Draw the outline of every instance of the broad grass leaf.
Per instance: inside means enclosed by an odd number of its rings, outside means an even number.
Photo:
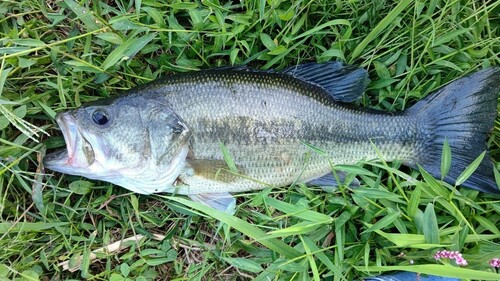
[[[401,203],[405,203],[405,201],[401,199],[401,196],[395,193],[390,192],[386,190],[381,189],[367,188],[358,188],[354,190],[354,193],[361,196],[365,198],[380,199],[386,199],[395,202]]]
[[[445,277],[450,277],[462,279],[485,280],[498,280],[499,276],[496,272],[489,272],[482,270],[476,270],[465,268],[456,267],[447,265],[431,264],[425,264],[423,265],[395,266],[355,266],[356,269],[362,271],[374,272],[399,271],[405,271],[414,272],[422,274],[435,275]]]
[[[264,270],[261,265],[254,261],[250,259],[244,258],[222,258],[231,265],[242,270],[243,270],[254,273],[258,273]]]
[[[493,168],[494,176],[497,187],[498,189],[500,186],[500,172],[495,168]]]
[[[142,0],[134,0],[135,4],[134,2],[135,6],[135,11],[138,18],[140,15],[141,10],[142,6]]]
[[[319,59],[323,61],[328,61],[332,59],[333,58],[338,58],[344,61],[345,60],[345,56],[343,51],[339,49],[335,48],[333,48],[323,52],[320,56]]]
[[[313,245],[312,241],[308,240],[306,241],[303,236],[300,236],[302,243],[302,245],[305,251],[310,268],[312,272],[313,278],[313,280],[317,281],[321,280],[317,265],[316,264],[314,257],[311,250],[311,246]]]
[[[174,9],[180,9],[189,10],[198,8],[198,4],[195,2],[175,2],[171,4],[170,3],[170,7]]]
[[[151,33],[141,37],[132,37],[128,39],[122,44],[120,45],[110,53],[104,61],[101,67],[105,70],[116,64],[118,62],[123,59],[129,59],[134,56],[138,52],[156,36],[156,33]]]
[[[369,88],[370,89],[381,89],[393,84],[399,81],[398,79],[390,78],[381,78],[370,83]]]
[[[389,78],[391,78],[391,75],[386,65],[378,61],[374,61],[373,64],[378,77],[386,79]]]
[[[432,46],[433,47],[448,43],[448,42],[457,38],[464,33],[465,33],[471,30],[470,28],[464,28],[462,29],[461,29],[449,32],[441,36],[436,38],[433,43]]]
[[[448,142],[446,138],[445,139],[443,145],[441,159],[441,168],[440,166],[441,172],[441,179],[444,179],[448,173],[450,169],[451,165],[451,149]]]
[[[295,15],[295,10],[291,8],[292,9],[288,9],[286,12],[282,11],[278,11],[278,15],[280,19],[284,21],[288,21],[292,19]]]
[[[7,277],[10,273],[11,272],[8,266],[2,263],[1,265],[0,263],[0,277]]]
[[[284,53],[287,52],[288,49],[284,46],[282,45],[280,45],[278,46],[274,49],[267,53],[270,55],[279,55]]]
[[[31,59],[27,59],[20,57],[18,59],[18,63],[19,67],[23,68],[27,68],[35,64],[36,64],[36,60]]]
[[[3,55],[10,55],[25,52],[30,50],[30,48],[28,47],[1,47],[0,50],[0,54]]]
[[[120,268],[120,271],[123,276],[126,277],[130,274],[130,266],[126,263],[122,263],[119,268]]]
[[[420,203],[421,193],[422,193],[421,184],[417,184],[416,188],[413,191],[408,202],[407,207],[407,212],[408,216],[413,217],[415,216],[417,210]]]
[[[220,142],[219,145],[223,155],[223,158],[226,163],[231,171],[235,173],[238,173],[238,170],[232,156],[225,145],[224,144]]]
[[[407,247],[414,244],[421,244],[425,243],[425,239],[424,235],[418,234],[407,234],[391,233],[387,233],[380,230],[376,230],[375,232],[388,240],[394,244],[399,247]]]
[[[423,227],[423,231],[425,239],[425,242],[431,244],[440,244],[439,230],[438,226],[437,219],[434,209],[434,204],[430,203],[428,203],[425,210],[424,215]]]
[[[297,250],[274,238],[268,238],[266,233],[249,223],[226,213],[219,211],[199,203],[183,198],[169,196],[171,197],[164,197],[204,213],[209,216],[216,219],[241,232],[251,238],[254,239],[271,250],[281,254],[290,259],[297,258],[300,254]]]
[[[431,175],[422,167],[418,165],[420,173],[424,179],[425,183],[427,183],[428,187],[426,185],[422,185],[423,190],[424,192],[430,188],[430,192],[438,195],[444,197],[448,197],[449,195],[449,191]]]
[[[308,222],[300,222],[289,227],[276,230],[268,232],[267,235],[268,238],[282,237],[294,235],[307,234],[317,230],[317,229],[323,225],[322,223],[317,223],[306,221]]]
[[[17,45],[33,47],[41,47],[45,45],[46,44],[42,41],[38,39],[15,39],[11,42]]]
[[[329,269],[334,276],[337,276],[343,280],[347,281],[343,275],[340,266],[337,266],[333,264],[333,263],[320,248],[307,236],[302,236],[302,243],[308,247],[309,249],[319,260],[324,265]]]
[[[389,67],[390,66],[394,63],[397,62],[401,55],[402,51],[403,50],[399,49],[392,55],[383,62],[385,66]]]
[[[304,13],[299,20],[295,21],[295,24],[294,24],[290,33],[292,35],[294,35],[301,29],[305,22],[307,18],[307,14]]]
[[[164,18],[164,14],[159,10],[154,8],[148,7],[144,7],[143,10],[147,12],[147,13],[155,22],[159,27],[166,27],[166,24]]]
[[[432,63],[434,64],[448,68],[456,70],[460,72],[463,72],[463,69],[462,69],[454,63],[446,60],[437,60]]]
[[[7,68],[5,69],[1,69],[0,74],[0,94],[1,96],[3,92],[3,88],[5,84],[5,82],[9,74],[12,69],[13,68]]]
[[[306,31],[306,32],[300,34],[293,38],[292,41],[294,41],[300,39],[304,37],[308,37],[313,35],[328,27],[336,26],[337,25],[346,26],[348,27],[348,31],[346,32],[350,32],[351,27],[351,23],[347,20],[343,19],[335,19],[322,24],[315,27]]]
[[[348,211],[344,211],[340,216],[336,218],[335,223],[335,231],[339,231],[342,226],[352,217],[352,214]]]
[[[47,256],[47,255],[44,249],[41,249],[39,258],[40,258],[41,261],[45,268],[48,269],[50,268],[49,263]],[[1,272],[0,275],[1,277]],[[52,264],[52,261],[51,262]]]
[[[381,20],[372,30],[356,47],[353,52],[351,56],[351,61],[355,59],[362,54],[365,49],[368,45],[370,43],[378,37],[402,12],[406,10],[409,5],[414,1],[412,0],[404,0],[400,1],[398,5],[386,15],[386,17]]]
[[[97,74],[102,73],[102,70],[95,66],[88,63],[84,61],[68,60],[69,61],[64,61],[64,65],[65,64],[72,66],[73,71],[77,72],[79,71],[91,73],[95,73]]]
[[[377,177],[378,176],[374,173],[362,167],[353,165],[334,165],[334,169],[357,175],[365,175],[373,177]]]
[[[375,231],[387,227],[392,224],[401,214],[400,212],[395,212],[391,214],[389,214],[385,216],[370,227],[366,230],[361,233],[366,233]]]
[[[98,29],[101,27],[96,22],[100,22],[94,17],[93,12],[81,6],[76,2],[72,0],[64,0],[64,3],[77,15],[78,19],[82,21],[87,29],[87,31],[93,31]]]
[[[274,50],[277,47],[275,43],[271,37],[267,34],[265,33],[261,33],[260,35],[260,39],[264,46],[270,51]]]
[[[126,281],[126,278],[125,278],[121,275],[117,273],[112,273],[110,277],[109,276],[109,281]]]
[[[47,229],[51,229],[57,227],[65,226],[69,224],[68,222],[48,223],[37,222],[33,223],[25,222],[14,223],[10,222],[3,222],[5,223],[0,223],[0,233],[2,234],[7,232],[11,233],[22,232],[20,231],[29,232],[35,232],[46,231]]]
[[[69,189],[73,192],[80,195],[84,195],[90,192],[92,187],[94,186],[94,183],[89,181],[83,180],[78,180],[71,182],[69,185]]]
[[[477,215],[473,217],[479,224],[494,234],[500,235],[500,231],[495,224],[490,220],[484,217]]]
[[[304,208],[304,207],[291,204],[281,201],[271,197],[267,197],[263,199],[265,200],[266,204],[290,216],[292,216],[309,221],[317,223],[325,224],[329,224],[333,222],[333,218],[327,215]]]
[[[233,65],[236,63],[236,59],[238,58],[238,54],[240,50],[239,48],[233,48],[235,49],[231,50],[230,55],[230,64]]]
[[[118,34],[110,32],[105,32],[107,33],[100,33],[95,36],[110,43],[118,45],[123,44],[123,38],[118,35]]]
[[[167,263],[172,262],[172,260],[168,258],[147,258],[149,259],[145,259],[146,264],[150,266],[157,266],[162,264],[166,264]]]
[[[20,274],[22,277],[21,281],[33,281],[40,280],[40,276],[39,275],[35,270],[32,269],[29,269],[22,271]],[[17,278],[13,280],[19,280]]]
[[[456,181],[456,185],[460,185],[464,182],[474,173],[481,163],[484,157],[486,152],[483,152],[458,176]]]

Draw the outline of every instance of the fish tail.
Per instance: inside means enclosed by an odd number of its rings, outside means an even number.
[[[486,141],[488,133],[492,130],[497,113],[498,95],[500,91],[500,67],[486,69],[456,80],[420,101],[408,110],[408,114],[415,114],[422,127],[423,139],[425,150],[416,162],[437,179],[441,177],[441,156],[444,142],[446,139],[450,147],[452,156],[450,169],[444,180],[451,184],[455,184],[458,177],[477,157],[487,150]],[[476,171],[461,185],[480,191],[499,194],[500,191],[495,181],[494,172],[494,166],[487,152]]]

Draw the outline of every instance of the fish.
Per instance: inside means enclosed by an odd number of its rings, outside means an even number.
[[[361,98],[370,80],[365,69],[335,61],[324,63],[306,63],[279,70],[258,70],[242,66],[217,68],[170,75],[133,88],[118,96],[86,104],[78,108],[58,113],[55,119],[62,132],[67,147],[45,155],[44,166],[54,171],[109,182],[140,194],[167,193],[187,195],[194,200],[223,211],[234,210],[235,200],[232,193],[287,186],[296,183],[337,186],[347,176],[341,172],[332,173],[332,165],[353,164],[363,161],[398,161],[412,168],[422,167],[433,176],[454,185],[461,172],[487,149],[486,140],[494,125],[500,89],[500,67],[490,67],[460,78],[431,93],[407,109],[394,113],[354,106],[353,102]],[[460,185],[488,193],[500,193],[494,178],[494,165],[487,153],[472,175]],[[441,175],[441,156],[445,142],[450,146],[452,154],[450,169],[446,175]]]

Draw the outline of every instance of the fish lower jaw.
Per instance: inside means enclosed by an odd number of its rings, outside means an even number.
[[[157,193],[177,193],[177,188],[174,184],[178,177],[185,168],[185,161],[188,151],[188,146],[179,148],[179,151],[168,164],[159,166],[155,163],[151,163],[148,165],[142,165],[142,169],[136,167],[125,170],[121,170],[118,175],[109,176],[99,178],[102,180],[110,182],[136,193],[147,195]]]
[[[132,175],[124,173],[118,176],[116,175],[98,178],[101,180],[107,181],[124,188],[135,193],[146,195],[150,195],[150,194],[167,192],[168,193],[175,193],[175,188],[173,185],[177,177],[177,174],[174,178],[172,174],[171,176],[158,177],[158,173],[157,173],[147,169],[140,169],[138,174]]]

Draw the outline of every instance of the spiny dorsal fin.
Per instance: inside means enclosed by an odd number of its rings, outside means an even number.
[[[322,88],[327,91],[330,96],[336,101],[348,103],[356,100],[362,96],[369,82],[367,70],[350,65],[345,65],[343,62],[337,62],[317,63],[313,62],[290,67],[280,71],[276,70],[260,70],[251,68],[244,66],[230,66],[213,68],[205,71],[223,71],[263,73],[273,73],[289,75],[306,83],[313,84]]]
[[[366,69],[364,69],[349,65],[346,65],[340,62],[330,62],[321,64],[315,63],[308,63],[290,67],[280,72],[292,76],[305,82],[314,84],[326,90],[335,100],[343,102],[352,102],[361,97],[365,90],[369,82]]]

